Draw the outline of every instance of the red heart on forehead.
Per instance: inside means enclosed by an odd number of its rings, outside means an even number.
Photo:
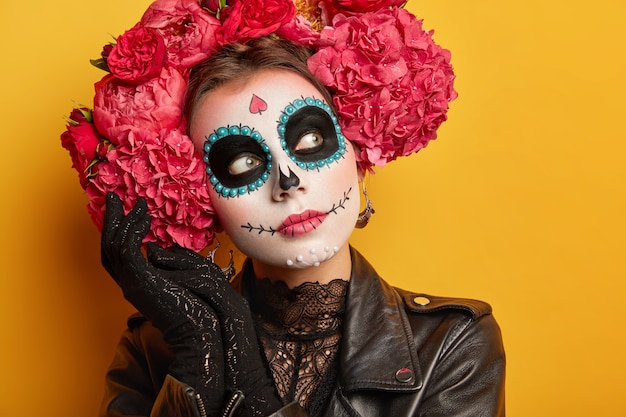
[[[267,104],[264,100],[257,96],[254,93],[250,102],[249,111],[253,114],[260,114],[264,111],[267,110]]]

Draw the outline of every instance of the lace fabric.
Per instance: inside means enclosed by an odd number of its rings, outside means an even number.
[[[250,286],[247,291],[250,295],[250,305],[254,315],[258,334],[280,397],[286,403],[296,400],[313,416],[320,414],[333,386],[336,374],[335,360],[340,344],[346,291],[349,282],[337,278],[327,284],[305,283],[293,289],[289,289],[284,282],[279,281],[274,283],[267,279],[262,280],[247,280]]]

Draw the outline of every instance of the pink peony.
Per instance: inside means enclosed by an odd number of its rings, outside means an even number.
[[[247,1],[239,0],[235,0],[232,4],[221,9],[221,17],[223,24],[219,33],[218,32],[219,43],[223,45],[236,42],[244,43],[248,40],[268,35],[273,33],[283,25],[291,21],[295,15],[295,6],[292,0],[251,0]]]
[[[204,161],[185,132],[182,107],[190,68],[207,58],[222,45],[274,34],[313,49],[316,53],[308,60],[311,71],[330,89],[344,135],[357,145],[357,159],[362,168],[371,170],[401,156],[416,152],[437,136],[436,131],[447,116],[448,105],[456,96],[449,52],[434,43],[431,32],[424,31],[419,20],[407,11],[398,8],[404,3],[399,0],[318,0],[296,6],[292,0],[156,0],[149,7],[138,24],[118,38],[116,45],[106,45],[99,59],[91,62],[98,67],[111,72],[95,85],[94,110],[78,109],[72,112],[66,131],[61,136],[62,144],[70,153],[73,165],[90,200],[88,210],[95,224],[101,229],[107,192],[114,192],[122,196],[127,213],[141,197],[146,200],[152,223],[147,239],[166,247],[175,243],[198,251],[211,243],[220,226],[208,194]]]
[[[117,43],[110,51],[106,60],[110,72],[118,78],[122,80],[138,84],[145,82],[159,75],[166,61],[166,51],[164,39],[155,29],[137,26],[117,38]]]
[[[207,58],[218,46],[216,41],[215,34],[220,25],[219,20],[201,7],[197,0],[156,0],[144,13],[139,25],[155,29],[163,36],[167,50],[168,64],[184,72],[191,67]]]
[[[436,138],[436,130],[445,119],[449,102],[457,96],[453,86],[454,75],[450,63],[450,53],[436,45],[432,39],[432,34],[423,30],[420,21],[404,9],[385,10],[353,16],[337,15],[333,22],[334,26],[325,28],[321,33],[319,50],[309,59],[309,66],[316,77],[331,89],[343,132],[348,139],[357,144],[360,150],[356,158],[364,168],[370,169],[374,165],[381,166],[397,158],[417,151],[425,146],[429,140]]]
[[[125,136],[127,131],[133,128],[149,130],[153,132],[158,132],[163,129],[175,129],[181,126],[182,120],[182,107],[186,86],[186,82],[181,73],[174,69],[165,67],[161,72],[160,76],[145,83],[136,86],[128,84],[110,75],[105,77],[95,85],[96,93],[94,100],[94,122],[98,130],[115,144],[120,143],[120,138]]]
[[[176,130],[164,130],[157,134],[147,130],[135,129],[128,131],[126,137],[121,144],[107,154],[107,161],[102,163],[97,177],[92,180],[87,189],[90,200],[88,209],[95,223],[101,228],[105,197],[108,192],[116,192],[122,196],[127,212],[135,205],[138,198],[144,198],[148,206],[148,211],[153,220],[146,241],[154,241],[168,247],[175,243],[194,250],[201,250],[212,242],[215,232],[219,229],[216,216],[206,188],[204,166],[201,156],[194,148],[190,138]]]
[[[310,48],[313,48],[317,43],[319,41],[320,35],[311,25],[309,21],[304,16],[296,15],[293,19],[280,27],[276,32],[277,35],[284,39],[290,40]]]

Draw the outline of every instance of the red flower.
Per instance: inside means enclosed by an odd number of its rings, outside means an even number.
[[[201,7],[197,0],[157,0],[149,6],[138,25],[156,29],[164,39],[167,50],[168,64],[177,68],[182,72],[207,58],[217,47],[215,33],[220,25],[219,20]]]
[[[200,250],[211,243],[220,226],[208,194],[204,161],[186,134],[181,114],[189,69],[209,56],[221,45],[274,34],[317,51],[309,60],[309,66],[316,77],[329,87],[344,135],[358,146],[357,158],[362,168],[369,169],[417,151],[436,138],[436,130],[446,118],[449,102],[456,97],[449,52],[437,46],[415,17],[399,8],[405,0],[315,0],[295,6],[293,0],[233,0],[229,6],[226,0],[156,0],[151,4],[138,24],[118,38],[116,45],[106,45],[99,59],[91,61],[94,65],[112,73],[96,83],[93,116],[88,109],[77,109],[72,112],[67,129],[61,136],[62,144],[70,153],[73,165],[90,200],[88,210],[94,222],[101,228],[107,192],[115,192],[121,196],[128,212],[140,198],[146,199],[149,214],[153,220],[146,240],[169,246],[175,243],[194,250]]]
[[[104,214],[103,208],[106,194],[111,191],[122,195],[127,212],[135,205],[138,198],[145,198],[152,223],[146,241],[154,241],[166,246],[171,246],[175,243],[194,250],[200,250],[210,244],[219,228],[216,216],[207,191],[205,168],[202,158],[195,149],[190,138],[177,130],[164,130],[157,134],[151,131],[139,129],[130,129],[117,147],[108,152],[107,161],[100,163],[98,175],[88,184],[87,191],[90,198],[88,209],[95,223],[101,228]]]
[[[137,26],[118,37],[116,44],[109,53],[106,61],[109,69],[113,75],[122,80],[131,82],[135,84],[139,84],[149,80],[159,75],[163,66],[166,61],[166,51],[164,39],[155,29]]]
[[[232,4],[221,9],[221,18],[223,22],[220,32],[218,33],[219,43],[223,45],[236,42],[244,43],[248,40],[268,35],[273,33],[283,25],[291,21],[295,15],[295,6],[292,0],[251,0],[247,1],[239,0],[235,0]]]
[[[309,21],[304,16],[296,15],[293,19],[280,27],[275,33],[282,38],[295,42],[310,48],[314,48],[319,41],[320,35],[311,25]]]
[[[156,133],[163,129],[175,129],[181,126],[182,120],[182,107],[186,86],[186,82],[182,75],[175,69],[165,67],[161,72],[160,76],[145,83],[136,86],[125,83],[110,75],[105,77],[95,85],[96,92],[93,111],[96,128],[104,135],[115,144],[120,143],[120,138],[124,137],[131,128],[148,130]]]
[[[114,44],[110,43],[106,44],[105,44],[102,49],[101,54],[102,59],[107,60],[114,46]]]
[[[352,15],[369,12],[375,12],[381,10],[397,7],[402,7],[407,0],[320,0],[319,6],[324,12],[323,14],[328,21],[332,21],[332,20],[336,14]]]
[[[81,186],[85,188],[89,179],[92,175],[92,168],[98,161],[99,156],[107,147],[104,142],[104,138],[97,132],[91,120],[91,112],[86,107],[72,110],[66,132],[62,132],[61,139],[62,146],[69,151],[72,161],[72,167],[78,171]]]
[[[200,4],[202,8],[206,9],[212,14],[217,15],[221,7],[221,1],[219,0],[201,0]]]
[[[450,53],[435,44],[430,33],[423,30],[420,21],[404,9],[383,10],[352,16],[337,15],[333,22],[334,26],[325,28],[321,33],[320,48],[308,61],[313,74],[333,91],[333,98],[343,132],[347,138],[358,145],[360,150],[356,158],[364,168],[371,169],[372,165],[383,165],[397,158],[417,151],[436,138],[436,130],[445,119],[449,102],[457,96],[453,86],[454,75],[450,63]]]

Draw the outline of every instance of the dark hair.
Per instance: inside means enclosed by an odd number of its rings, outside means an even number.
[[[262,37],[250,41],[245,44],[229,44],[212,54],[208,59],[192,68],[187,88],[183,111],[189,127],[193,119],[196,107],[205,94],[218,87],[234,80],[244,80],[260,70],[269,69],[281,69],[294,72],[302,76],[319,90],[328,104],[332,106],[332,97],[324,85],[312,74],[307,65],[307,60],[310,56],[309,50],[302,46],[286,40],[273,37]]]

